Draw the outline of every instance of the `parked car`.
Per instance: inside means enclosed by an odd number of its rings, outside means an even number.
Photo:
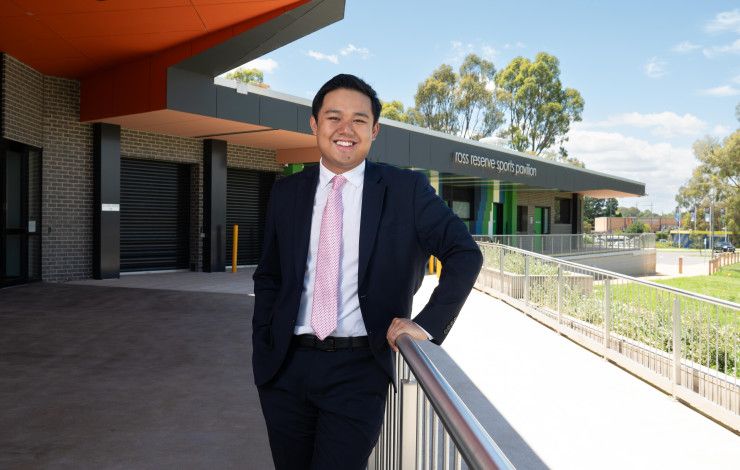
[[[725,252],[735,252],[735,247],[730,242],[726,241],[719,241],[714,244],[714,251]]]

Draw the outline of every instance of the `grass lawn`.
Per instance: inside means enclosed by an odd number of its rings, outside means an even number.
[[[684,277],[654,281],[658,283],[671,286],[685,290],[740,303],[740,262],[735,264],[721,268],[719,271],[712,275]]]

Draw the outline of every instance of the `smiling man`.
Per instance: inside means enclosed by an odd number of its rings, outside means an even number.
[[[393,353],[397,336],[405,333],[418,340],[431,340],[438,344],[444,340],[470,291],[483,260],[467,229],[436,194],[422,174],[365,160],[379,130],[380,103],[374,90],[357,76],[341,74],[324,84],[313,100],[310,122],[322,158],[319,164],[275,183],[269,204],[262,257],[254,275],[255,305],[253,320],[253,367],[276,469],[363,469],[380,432],[388,387],[394,373]],[[439,284],[426,307],[411,321],[412,297],[422,282],[425,263],[430,255],[436,255],[444,265]]]

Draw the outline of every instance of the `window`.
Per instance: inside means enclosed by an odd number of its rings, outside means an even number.
[[[564,199],[556,198],[555,203],[555,223],[570,224],[571,222],[571,199]]]
[[[465,187],[448,185],[442,185],[442,197],[455,214],[461,219],[465,221],[473,220],[473,188],[469,187]]]
[[[528,206],[517,206],[517,232],[528,232]]]

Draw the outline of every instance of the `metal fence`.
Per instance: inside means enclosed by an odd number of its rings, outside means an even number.
[[[397,392],[389,391],[385,417],[379,440],[369,459],[368,470],[514,469],[501,450],[483,428],[421,348],[407,335],[401,335],[396,341],[401,353],[397,355],[396,374]]]
[[[740,375],[740,304],[705,296],[556,258],[497,244],[479,243],[485,259],[476,287],[502,299],[519,308],[540,321],[732,428],[740,431],[740,388],[737,380]]]
[[[532,252],[554,256],[559,256],[594,253],[627,251],[651,249],[655,248],[656,235],[652,232],[642,234],[622,234],[618,235],[606,234],[553,234],[531,235],[474,235],[475,241],[493,243],[515,247]]]

